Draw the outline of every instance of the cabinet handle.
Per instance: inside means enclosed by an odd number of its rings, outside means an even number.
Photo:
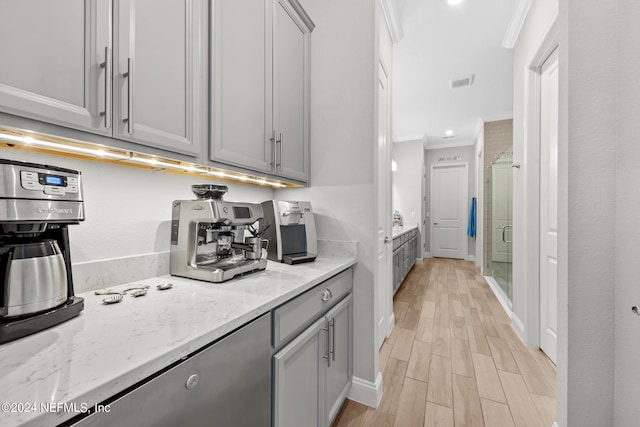
[[[279,155],[276,159],[276,171],[278,171],[278,168],[281,172],[282,170],[282,143],[283,139],[282,137],[282,133],[279,133],[279,139],[276,139],[275,144],[276,142],[276,147],[279,143]]]
[[[322,294],[321,299],[323,302],[329,301],[332,297],[332,295],[331,291],[327,288],[328,289],[323,290]]]
[[[327,339],[326,343],[327,349],[327,353],[321,356],[324,358],[327,359],[328,367],[332,366],[331,365],[331,358],[329,357],[330,351],[330,347],[329,349],[330,344],[329,331],[329,326],[326,327],[321,329],[324,331],[327,331]]]
[[[105,72],[104,79],[105,77],[104,90],[104,111],[99,113],[100,115],[104,117],[104,124],[105,128],[111,128],[111,99],[112,65],[111,50],[108,45],[105,48],[105,58],[104,62],[100,64],[100,68],[104,68]]]
[[[275,169],[276,149],[276,142],[275,144],[276,138],[276,134],[275,130],[272,130],[272,135],[269,139],[271,147],[271,160],[270,165],[271,169]]]
[[[335,361],[335,318],[334,318],[330,321],[329,325],[331,334],[331,346],[330,351],[332,358],[331,356],[332,361],[336,362]]]
[[[133,134],[134,108],[134,101],[133,96],[134,86],[134,73],[133,69],[134,65],[132,58],[128,58],[127,63],[127,72],[122,74],[123,77],[127,78],[127,105],[128,113],[127,117],[123,119],[123,122],[127,123],[127,130],[129,134]]]

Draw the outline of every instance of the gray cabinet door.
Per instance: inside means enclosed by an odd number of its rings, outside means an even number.
[[[270,316],[266,315],[226,337],[212,346],[114,401],[109,404],[110,412],[96,412],[73,425],[79,427],[137,426],[144,427],[207,426],[270,427],[271,386],[270,377]]]
[[[310,98],[310,39],[313,25],[301,9],[295,7],[287,0],[275,0],[273,15],[274,20],[273,37],[273,125],[276,135],[276,173],[284,177],[306,181],[309,180]]]
[[[114,137],[178,153],[196,156],[201,154],[202,146],[207,134],[206,118],[207,50],[207,0],[165,0],[160,4],[153,0],[114,0],[115,11],[114,34],[116,53],[114,57]]]
[[[271,39],[269,35],[272,29],[271,8],[272,0],[213,0],[211,11],[211,77],[210,160],[248,168],[256,171],[271,172],[273,167],[273,159],[274,139],[272,139],[272,97],[271,90],[272,68]]]
[[[322,413],[320,409],[324,407],[324,399],[322,393],[324,389],[326,358],[328,354],[328,331],[326,319],[323,317],[314,323],[273,357],[274,387],[274,427],[290,427],[321,426]]]
[[[353,351],[352,347],[353,337],[352,312],[353,306],[351,293],[326,314],[329,330],[329,359],[327,363],[327,370],[325,394],[325,405],[323,425],[329,426],[339,411],[352,383],[352,365]]]
[[[0,4],[0,57],[2,61],[0,68],[0,111],[100,134],[111,135],[110,123],[105,121],[105,110],[110,114],[110,93],[105,100],[105,95],[111,84],[104,79],[110,77],[110,68],[99,66],[111,52],[111,0],[29,0],[3,0]]]

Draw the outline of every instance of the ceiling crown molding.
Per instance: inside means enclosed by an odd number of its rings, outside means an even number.
[[[532,0],[517,0],[514,10],[502,43],[502,47],[509,49],[513,49],[526,18],[532,2]]]
[[[391,36],[392,41],[394,44],[402,40],[404,36],[399,16],[397,7],[396,0],[380,0],[381,5],[383,14],[387,23],[388,28]]]

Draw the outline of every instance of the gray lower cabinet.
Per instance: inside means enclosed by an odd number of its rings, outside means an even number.
[[[300,181],[309,181],[310,150],[310,38],[314,25],[296,0],[212,0],[211,19],[211,81],[210,160]]]
[[[107,401],[109,412],[96,412],[72,425],[81,427],[118,426],[154,427],[197,426],[236,426],[240,427],[271,426],[271,373],[270,358],[271,350],[270,339],[271,317],[268,313],[147,382],[111,402]]]
[[[274,341],[277,352],[273,355],[273,385],[274,400],[273,411],[274,427],[312,427],[329,426],[337,414],[351,386],[352,381],[353,347],[353,316],[352,277],[350,269],[279,308],[274,311]],[[289,333],[292,329],[288,325],[295,319],[298,323],[311,324],[299,332]],[[279,342],[285,343],[292,334],[294,338],[285,345],[278,347]]]
[[[418,255],[418,237],[417,230],[412,230],[393,239],[393,249],[394,247],[392,264],[393,268],[393,292],[395,294],[401,285],[404,279],[415,263]]]
[[[207,17],[207,0],[164,0],[161,8],[155,2],[147,0],[26,1],[6,0],[0,6],[0,55],[5,60],[0,68],[0,111],[11,114],[195,157],[200,155],[207,136],[207,95],[208,65],[206,43],[208,34]]]

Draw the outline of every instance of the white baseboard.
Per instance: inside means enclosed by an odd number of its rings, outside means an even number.
[[[470,261],[475,263],[476,261],[476,257],[473,255],[468,255],[465,259],[466,261]]]
[[[511,312],[511,307],[509,307],[506,295],[494,278],[490,276],[483,276],[496,297],[508,316],[511,318],[512,310]]]
[[[556,422],[554,422],[551,427],[559,427],[558,423]]]
[[[520,319],[518,318],[516,314],[512,312],[511,317],[511,326],[518,336],[523,343],[525,342],[524,338],[525,336],[524,325]]]
[[[392,312],[390,316],[389,316],[387,328],[387,338],[390,336],[395,326],[395,313]]]
[[[430,252],[426,252],[425,254],[424,252],[424,258],[432,258],[432,254]]]
[[[374,383],[362,379],[354,376],[352,381],[352,385],[349,393],[347,397],[351,400],[358,402],[373,408],[377,408],[381,400],[383,392],[383,387],[382,374],[379,372]]]

